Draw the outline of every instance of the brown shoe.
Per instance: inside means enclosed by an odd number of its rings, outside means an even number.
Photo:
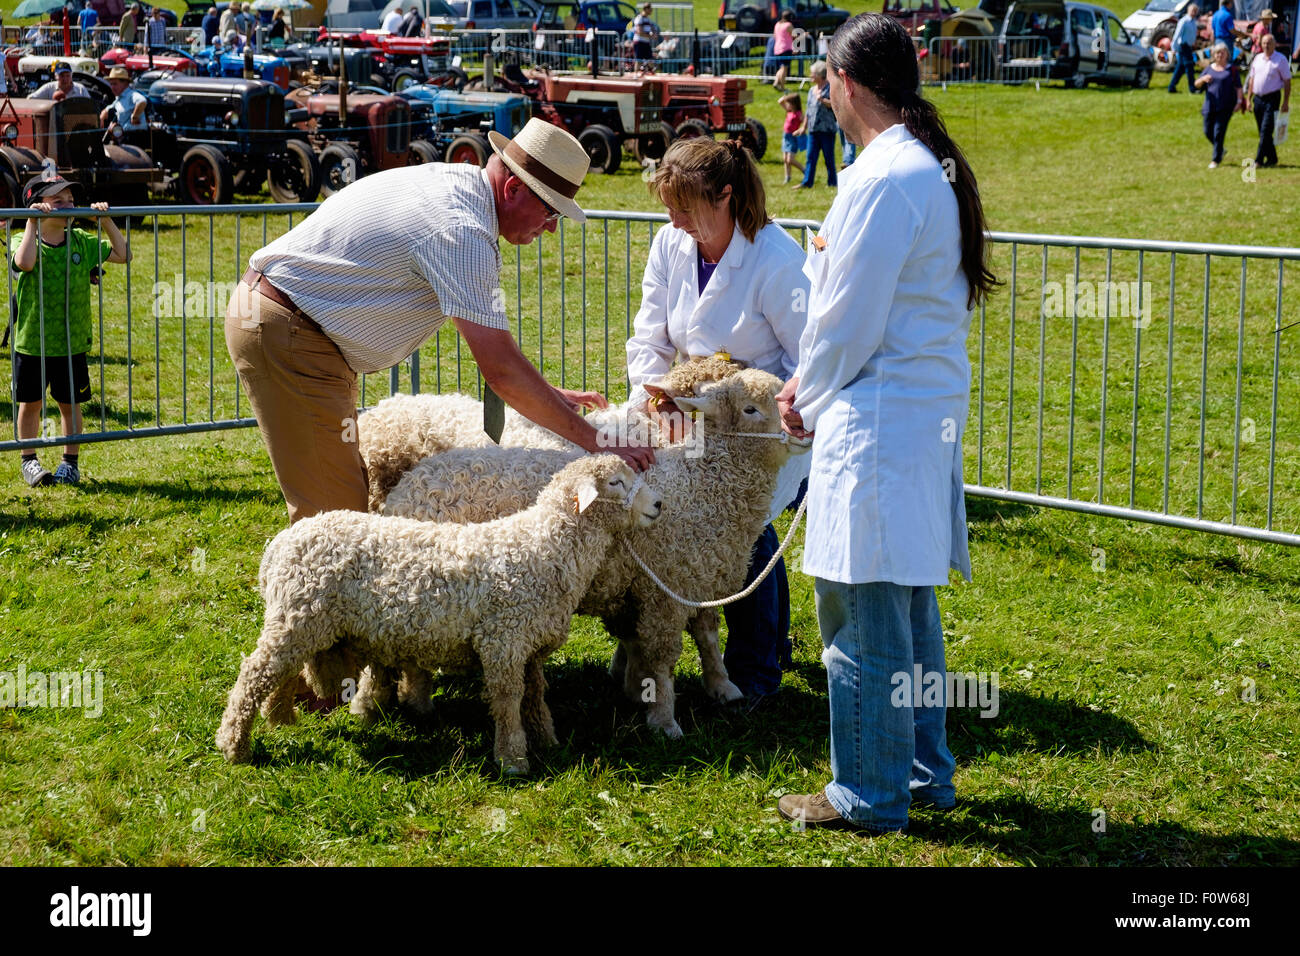
[[[828,799],[823,790],[813,794],[787,794],[781,797],[778,803],[778,811],[781,816],[801,827],[853,828],[854,824],[842,817]]]

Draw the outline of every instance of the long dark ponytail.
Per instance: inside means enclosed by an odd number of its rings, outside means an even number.
[[[985,219],[976,179],[962,151],[950,137],[936,107],[919,94],[920,77],[913,43],[897,20],[873,12],[853,16],[836,31],[829,42],[827,61],[832,70],[841,70],[857,84],[871,91],[884,105],[899,110],[906,128],[940,161],[957,197],[961,231],[962,267],[969,284],[968,306],[984,301],[998,282],[988,266],[989,248],[985,234]]]

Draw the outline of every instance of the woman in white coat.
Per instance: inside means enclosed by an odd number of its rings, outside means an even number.
[[[829,44],[831,101],[849,140],[861,146],[856,163],[840,175],[840,190],[806,259],[812,291],[797,373],[778,397],[786,429],[800,438],[815,431],[803,570],[813,576],[829,686],[832,781],[819,793],[781,797],[779,813],[807,825],[854,825],[876,833],[906,829],[910,806],[952,807],[954,761],[945,741],[946,668],[935,586],[948,583],[950,568],[970,577],[963,488],[961,438],[968,412],[970,374],[966,343],[972,309],[996,284],[988,268],[983,213],[973,173],[933,107],[921,97],[913,43],[895,19],[862,13],[839,27]]]
[[[719,142],[697,137],[672,144],[656,171],[650,187],[667,208],[672,223],[655,234],[643,279],[643,300],[626,350],[633,402],[649,402],[642,385],[663,375],[676,360],[725,353],[731,360],[787,378],[793,373],[806,317],[808,288],[800,245],[767,216],[764,189],[752,156],[736,141]],[[783,560],[751,596],[725,607],[728,637],[724,658],[729,677],[753,703],[777,691],[790,658],[788,585]],[[780,474],[770,519],[795,499],[808,468],[808,456],[794,456]],[[770,523],[756,545],[746,586],[764,568],[779,544]],[[681,415],[669,401],[656,407],[661,416]]]

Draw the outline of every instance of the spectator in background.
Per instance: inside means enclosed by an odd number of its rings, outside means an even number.
[[[247,45],[247,41],[237,30],[232,28],[225,35],[225,49],[227,53],[238,55],[243,53]]]
[[[85,0],[83,8],[78,15],[77,21],[81,34],[83,45],[89,45],[92,39],[91,31],[98,25],[98,13],[92,6],[90,0]]]
[[[24,43],[33,47],[38,47],[44,42],[42,30],[40,24],[33,24],[24,36]]]
[[[835,143],[838,126],[831,106],[826,62],[820,61],[814,63],[810,71],[813,84],[808,96],[808,104],[803,125],[798,132],[810,134],[804,178],[795,188],[812,188],[815,183],[815,176],[818,154],[824,154],[827,168],[827,182],[830,187],[837,188],[837,170],[835,158]]]
[[[381,27],[382,31],[392,34],[399,34],[403,20],[403,14],[399,5],[393,8],[387,15],[382,18]]]
[[[654,60],[653,46],[660,36],[660,30],[651,17],[652,9],[652,3],[644,3],[633,21],[633,58],[638,63],[648,63]]]
[[[1226,130],[1233,112],[1245,107],[1238,67],[1229,63],[1228,45],[1220,40],[1213,45],[1213,60],[1195,81],[1196,88],[1206,91],[1202,111],[1205,137],[1213,144],[1213,156],[1208,168],[1213,169],[1222,163]]]
[[[150,48],[161,48],[167,46],[167,24],[161,7],[155,6],[152,11],[152,15],[148,23],[148,31],[147,42]]]
[[[288,42],[287,29],[287,25],[285,19],[285,11],[281,8],[276,8],[272,17],[272,21],[267,34],[268,41],[272,41],[279,40],[283,42]]]
[[[54,64],[54,80],[46,83],[30,94],[30,98],[37,99],[50,99],[58,101],[74,97],[89,97],[89,91],[79,82],[74,81],[70,65],[64,61],[59,61]]]
[[[1252,47],[1252,54],[1258,54],[1262,52],[1262,46],[1261,41],[1263,36],[1272,34],[1272,22],[1275,18],[1273,11],[1266,8],[1260,13],[1258,21],[1251,31]]]
[[[410,6],[406,15],[401,22],[400,31],[401,35],[405,37],[418,37],[422,31],[423,22],[418,5]]]
[[[780,19],[774,27],[772,52],[778,63],[773,86],[780,92],[785,93],[785,83],[788,71],[788,58],[793,54],[794,44],[794,15],[792,10],[787,9],[782,11]]]
[[[1172,49],[1176,56],[1176,66],[1168,89],[1168,93],[1175,93],[1180,79],[1185,72],[1190,93],[1195,93],[1194,53],[1198,27],[1199,9],[1196,4],[1190,4],[1176,25],[1172,39]]]
[[[236,3],[237,10],[234,20],[234,27],[247,41],[252,39],[256,28],[257,18],[251,14],[251,6]]]
[[[1253,109],[1259,133],[1259,143],[1255,159],[1256,165],[1260,167],[1276,166],[1279,162],[1273,137],[1277,112],[1288,112],[1291,86],[1291,74],[1287,58],[1277,51],[1275,37],[1265,33],[1261,39],[1261,52],[1251,63],[1245,90],[1247,108]]]
[[[220,17],[216,6],[211,6],[205,15],[201,23],[201,27],[204,45],[208,46],[212,45],[214,38],[219,34]]]
[[[1223,42],[1229,53],[1229,63],[1235,62],[1237,52],[1236,43],[1237,38],[1249,38],[1249,35],[1235,28],[1235,19],[1234,0],[1221,0],[1220,8],[1211,19],[1211,27],[1215,43]]]
[[[240,4],[239,0],[233,0],[220,15],[218,27],[217,36],[223,38],[233,29],[237,29],[236,22],[236,18],[240,11]]]
[[[803,164],[799,162],[798,157],[803,148],[798,130],[802,127],[804,115],[800,107],[800,99],[798,93],[788,93],[780,97],[779,103],[786,111],[786,117],[783,126],[782,146],[784,173],[783,184],[789,184],[791,177],[791,167],[797,168],[802,175],[805,170]]]
[[[137,2],[131,6],[123,15],[119,24],[119,35],[122,46],[131,49],[135,46],[142,18],[142,9]]]

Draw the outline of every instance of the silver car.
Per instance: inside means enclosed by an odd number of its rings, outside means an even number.
[[[527,0],[449,0],[449,4],[458,16],[457,29],[468,29],[491,30],[497,29],[514,30],[530,30],[538,9]]]
[[[1017,0],[1008,7],[1000,32],[1006,67],[1025,66],[1007,58],[1014,57],[1018,38],[1046,37],[1048,78],[1059,78],[1075,88],[1082,88],[1090,81],[1114,84],[1130,84],[1139,88],[1148,88],[1154,67],[1154,54],[1150,49],[1139,44],[1112,11],[1098,5],[1070,0]]]

